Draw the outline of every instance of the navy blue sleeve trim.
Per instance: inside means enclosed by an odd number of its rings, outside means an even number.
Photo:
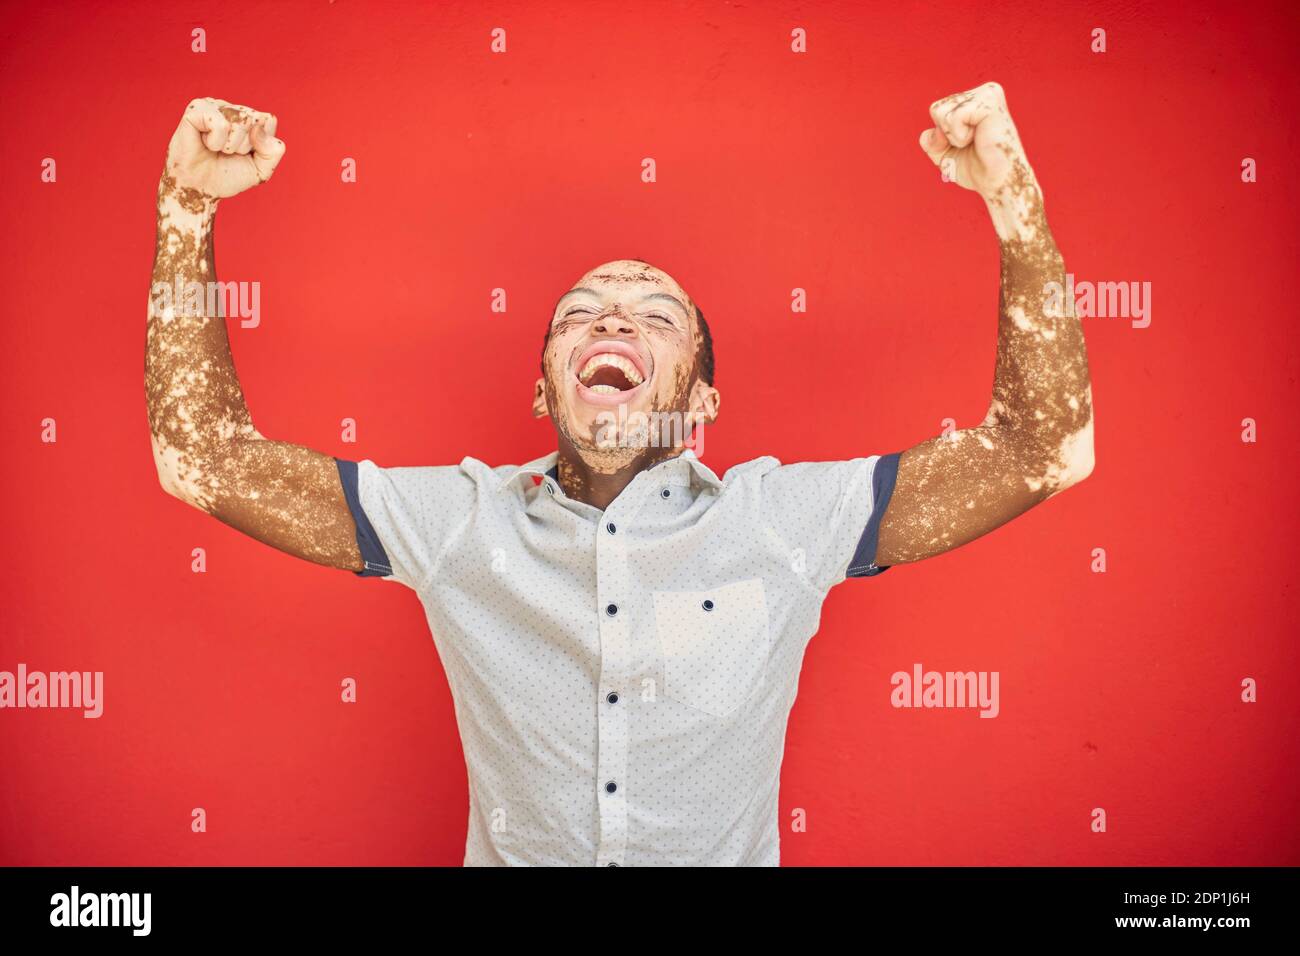
[[[873,576],[887,570],[890,566],[878,566],[875,562],[878,542],[879,524],[884,515],[894,489],[901,452],[880,456],[873,470],[873,508],[845,577],[862,577]]]
[[[356,540],[365,566],[364,570],[352,572],[359,576],[374,576],[385,577],[393,574],[388,556],[360,502],[358,483],[358,464],[354,461],[335,458],[345,498],[356,525]]]

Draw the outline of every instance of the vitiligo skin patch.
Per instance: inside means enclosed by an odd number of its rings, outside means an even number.
[[[922,146],[937,165],[954,171],[956,182],[983,195],[1001,244],[1001,283],[996,364],[991,405],[983,423],[920,443],[901,455],[894,493],[880,527],[876,564],[887,565],[922,560],[979,537],[1088,476],[1093,469],[1093,419],[1089,369],[1080,319],[1047,312],[1044,290],[1048,282],[1065,283],[1065,266],[1045,218],[1042,193],[1023,150],[1000,86],[988,84],[937,102],[930,109],[936,126],[922,135]]]
[[[716,389],[702,381],[697,363],[703,336],[694,301],[670,275],[640,260],[628,259],[603,263],[585,273],[556,305],[543,356],[543,377],[538,380],[534,414],[550,417],[557,431],[558,479],[567,496],[604,509],[638,473],[682,452],[682,442],[695,424],[710,424],[716,419],[720,398]],[[628,413],[654,425],[631,434],[620,430],[614,443],[602,442],[602,426],[614,409],[592,407],[579,391],[580,360],[597,341],[624,340],[646,371],[645,381],[623,401]],[[664,432],[663,423],[678,425]]]
[[[268,545],[317,563],[357,571],[363,567],[355,536],[355,526],[342,492],[334,459],[299,445],[267,439],[256,430],[236,374],[223,314],[203,315],[205,296],[193,302],[168,302],[151,295],[147,325],[145,385],[154,456],[162,486],[171,494]],[[213,227],[219,201],[268,179],[285,148],[275,137],[275,117],[218,100],[202,99],[191,102],[172,139],[157,194],[158,224],[152,286],[216,282]]]

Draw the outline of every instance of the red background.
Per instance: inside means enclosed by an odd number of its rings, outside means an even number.
[[[931,100],[993,78],[1004,85],[1070,270],[1081,280],[1153,282],[1151,327],[1085,319],[1094,383],[1098,469],[1088,482],[956,553],[834,589],[805,662],[782,775],[783,861],[787,864],[1300,864],[1296,831],[1295,475],[1296,19],[1283,5],[958,4],[369,4],[339,2],[8,5],[0,50],[5,118],[0,160],[4,299],[0,490],[8,541],[0,557],[1,669],[104,670],[105,716],[54,710],[0,711],[0,864],[460,864],[467,816],[466,777],[450,696],[416,596],[405,588],[295,561],[240,535],[161,492],[150,456],[141,371],[157,180],[168,138],[189,98],[206,94],[276,112],[289,151],[272,184],[223,204],[216,241],[220,279],[262,282],[262,326],[230,333],[255,422],[265,435],[387,465],[526,461],[553,448],[553,430],[528,415],[543,330],[556,298],[587,268],[614,257],[644,257],[673,274],[702,305],[714,329],[724,410],[704,452],[715,471],[766,453],[790,462],[897,451],[938,432],[945,417],[975,425],[988,407],[995,346],[998,246],[980,200],[943,182],[916,144]],[[1000,671],[1002,714],[890,708],[889,675],[920,661],[929,669]],[[359,704],[339,704],[339,682],[358,679]],[[489,53],[490,30],[507,28],[508,54]],[[792,288],[808,289],[809,313],[790,314]],[[508,290],[508,314],[488,311],[492,288]],[[788,50],[793,27],[808,29],[808,54]],[[358,183],[340,183],[341,158],[357,159]],[[208,833],[190,833],[191,808],[207,809]],[[1259,703],[1240,702],[1243,677],[1259,681]],[[190,572],[193,547],[207,548],[208,573]],[[1259,442],[1241,442],[1242,418],[1259,421]],[[42,158],[57,159],[57,184],[40,182]],[[1108,811],[1108,833],[1090,832],[1092,808]],[[1090,52],[1092,28],[1108,30],[1108,52]],[[1241,182],[1242,158],[1258,160],[1259,182]],[[357,419],[358,443],[340,441],[342,418]],[[207,29],[207,53],[189,51],[193,27]],[[57,444],[39,441],[44,417],[57,419]],[[657,159],[658,183],[639,180],[645,156]],[[1089,570],[1094,547],[1107,549],[1108,572]],[[789,832],[794,809],[808,811],[807,833]]]

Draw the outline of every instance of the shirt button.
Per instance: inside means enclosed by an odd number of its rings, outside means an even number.
[[[660,493],[661,497],[665,499],[669,498],[671,494],[670,490],[667,488],[663,488]]]
[[[615,692],[611,692],[607,697],[607,703],[613,704],[617,703],[619,699],[619,695]]]
[[[607,606],[605,610],[607,615],[612,617],[616,615],[618,611],[618,606],[612,603]]]
[[[706,599],[702,602],[702,606],[705,611],[710,611],[714,609],[714,602],[710,599]]]
[[[617,790],[617,786],[614,781],[610,781],[605,784],[605,788],[606,792],[612,794]]]
[[[546,487],[547,492],[552,495],[555,493],[555,489],[553,485],[547,482]]]
[[[612,535],[616,533],[616,526],[613,522],[606,524],[606,529],[608,533]]]
[[[610,861],[612,862],[606,863],[607,867],[616,867],[620,865],[616,862]]]

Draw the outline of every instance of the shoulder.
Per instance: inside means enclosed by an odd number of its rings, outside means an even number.
[[[868,479],[880,456],[873,455],[842,460],[803,460],[786,463],[774,456],[763,456],[736,466],[728,471],[724,481],[756,482],[766,487],[825,487],[829,485],[844,487]]]
[[[339,459],[339,465],[346,489],[351,471],[363,502],[378,498],[395,498],[422,505],[435,506],[461,502],[477,493],[479,488],[496,487],[497,481],[489,467],[476,459],[466,457],[459,464],[437,465],[380,465],[368,458],[352,462]]]
[[[739,463],[726,470],[722,478],[723,485],[749,482],[759,479],[776,469],[782,467],[782,463],[777,457],[770,456],[762,456]]]

